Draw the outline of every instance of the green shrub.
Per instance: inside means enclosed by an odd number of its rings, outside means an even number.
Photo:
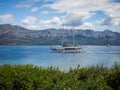
[[[76,69],[72,69],[72,67],[68,72],[62,71],[57,68],[50,67],[46,68],[41,67],[32,65],[7,65],[9,64],[1,65],[0,68],[0,90],[120,90],[120,65],[119,65],[115,63],[113,67],[112,68],[108,68],[101,66],[97,65],[99,66],[82,67],[78,66]]]

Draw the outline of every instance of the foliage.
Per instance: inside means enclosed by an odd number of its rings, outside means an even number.
[[[59,70],[58,68],[49,67],[47,68],[40,67],[32,65],[7,65],[9,64],[1,65],[0,68],[0,90],[120,90],[120,64],[119,66],[116,62],[112,68],[107,68],[102,66],[98,66],[82,67],[82,69],[79,65],[77,68],[73,69],[72,68],[68,71],[67,72]]]

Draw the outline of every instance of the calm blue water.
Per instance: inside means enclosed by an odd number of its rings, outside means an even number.
[[[78,64],[83,67],[84,66],[96,65],[99,64],[99,65],[103,64],[103,65],[108,67],[112,66],[115,61],[119,63],[120,63],[120,46],[113,46],[109,47],[103,46],[83,46],[84,50],[82,53],[54,53],[50,50],[50,46],[0,46],[0,64],[32,64],[45,67],[51,66],[58,67],[63,70],[67,70],[71,67],[75,68]]]

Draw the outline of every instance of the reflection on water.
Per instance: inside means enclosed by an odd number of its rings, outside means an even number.
[[[81,66],[86,66],[99,64],[99,65],[103,64],[105,66],[110,67],[115,61],[119,63],[120,63],[120,46],[113,46],[109,47],[103,46],[83,46],[84,50],[82,53],[54,53],[51,51],[50,50],[50,46],[0,46],[0,64],[32,64],[45,67],[51,66],[58,67],[61,69],[66,70],[70,68],[71,67],[75,67],[79,64]]]

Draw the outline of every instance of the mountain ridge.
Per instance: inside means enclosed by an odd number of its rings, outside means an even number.
[[[63,35],[64,35],[65,39],[64,43],[69,43],[70,45],[72,38],[73,33],[74,33],[75,39],[76,44],[81,45],[105,45],[109,44],[114,45],[120,45],[120,33],[118,32],[114,32],[110,30],[100,31],[96,31],[88,29],[84,30],[78,29],[74,30],[70,30],[66,29],[65,30],[61,29],[54,29],[54,28],[42,30],[30,30],[20,26],[16,25],[5,24],[1,24],[0,27],[0,45],[46,45],[61,44]]]

